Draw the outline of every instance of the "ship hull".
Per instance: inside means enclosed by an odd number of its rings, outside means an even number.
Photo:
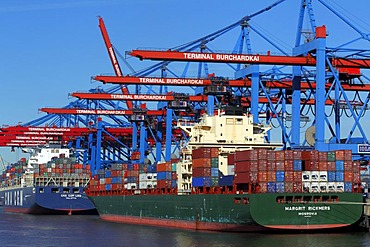
[[[67,188],[63,187],[56,187],[40,186],[38,187],[25,187],[21,188],[19,187],[0,191],[0,196],[4,211],[7,212],[31,214],[97,214],[95,207],[85,194],[85,193],[78,190],[83,188],[73,187],[69,188],[69,192],[74,190],[74,193],[55,193],[51,191],[54,190],[62,191]]]
[[[100,217],[104,220],[125,223],[200,230],[243,232],[256,232],[274,230],[280,231],[285,230],[309,230],[338,229],[353,226],[359,221],[362,215],[362,194],[339,193],[337,194],[328,194],[329,198],[336,198],[349,204],[343,204],[335,202],[305,202],[290,204],[277,202],[277,197],[283,194],[207,194],[185,195],[94,195],[89,196],[98,210]],[[307,196],[307,194],[287,194],[287,196],[300,197]],[[302,208],[291,208],[300,206]]]

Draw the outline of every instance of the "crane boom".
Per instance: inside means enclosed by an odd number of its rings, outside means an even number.
[[[122,77],[122,72],[120,67],[115,53],[112,45],[109,38],[108,33],[105,26],[103,19],[100,16],[99,19],[99,27],[101,31],[106,47],[108,51],[109,56],[113,66],[116,76],[121,77]],[[121,89],[124,94],[128,94],[129,92],[126,86],[122,84]],[[132,102],[128,101],[126,103],[128,109],[132,109],[134,107],[133,106]]]
[[[316,66],[316,60],[312,55],[302,56],[279,56],[275,55],[243,54],[212,53],[191,52],[167,51],[142,50],[132,50],[129,54],[142,60],[144,59],[153,60],[180,61],[206,62],[221,63],[230,63],[253,64],[285,65],[310,66]],[[331,61],[335,67],[362,68],[370,68],[370,59],[335,58],[332,58]]]

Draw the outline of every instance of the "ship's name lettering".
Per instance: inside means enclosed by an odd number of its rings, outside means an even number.
[[[331,210],[330,206],[307,206],[309,207],[303,206],[287,206],[283,209],[286,211],[329,211]]]
[[[317,212],[298,212],[298,215],[301,216],[313,216],[317,215]]]

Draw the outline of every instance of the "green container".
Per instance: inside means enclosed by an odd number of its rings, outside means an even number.
[[[213,157],[215,158],[211,158],[211,168],[218,168],[219,162],[219,158],[217,157]]]
[[[331,162],[336,160],[335,156],[335,152],[330,151],[328,152],[327,153],[327,160]]]
[[[172,172],[176,172],[177,170],[177,163],[172,163]]]

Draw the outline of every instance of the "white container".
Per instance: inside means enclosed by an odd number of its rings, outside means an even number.
[[[336,185],[336,192],[344,192],[344,183],[342,182],[337,182]]]
[[[225,175],[235,175],[235,165],[228,165],[227,168],[227,173],[229,173]]]
[[[327,192],[328,190],[328,183],[326,182],[320,182],[319,185],[320,192]]]
[[[147,189],[148,187],[148,182],[144,182],[140,181],[139,184],[139,189]]]
[[[127,189],[132,190],[133,189],[137,189],[137,187],[138,187],[136,183],[128,183],[127,185]]]
[[[140,174],[139,175],[139,181],[142,182],[146,182],[147,181],[147,177],[148,177],[147,173],[142,173]]]
[[[307,171],[303,171],[302,174],[302,181],[303,183],[308,182],[312,181],[311,180],[311,172]]]
[[[320,187],[318,182],[313,182],[312,181],[311,186],[310,192],[315,193],[319,193],[320,191]]]
[[[336,188],[337,190],[336,186],[337,186],[335,182],[330,182],[328,183],[327,192],[336,192]]]
[[[310,192],[311,190],[311,183],[309,182],[305,182],[303,183],[302,184],[303,188],[302,189],[303,192]]]
[[[319,172],[320,171],[312,171],[311,174],[311,182],[318,182],[319,180],[319,175],[320,177]]]
[[[328,172],[326,171],[320,171],[319,174],[319,181],[322,182],[327,182],[328,180]]]

